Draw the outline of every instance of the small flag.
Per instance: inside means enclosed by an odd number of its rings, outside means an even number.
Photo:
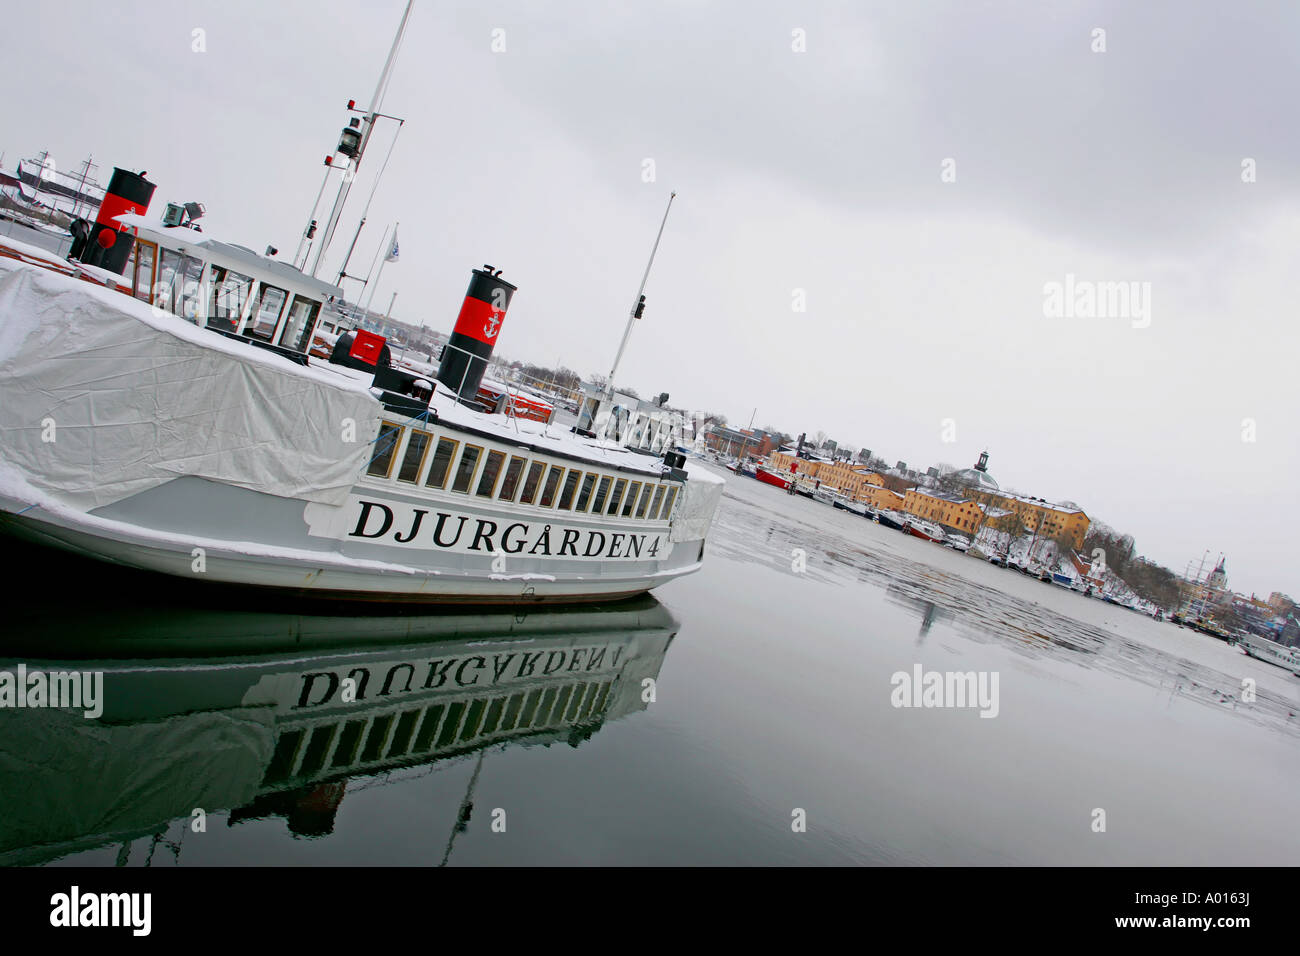
[[[392,241],[390,249],[385,258],[385,262],[394,262],[399,260],[399,247],[397,238],[396,227],[395,227]]]

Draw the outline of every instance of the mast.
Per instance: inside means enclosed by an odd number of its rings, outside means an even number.
[[[384,97],[411,12],[415,0],[408,0],[390,51],[372,98],[369,110],[362,122],[362,129],[359,143],[344,172],[337,196],[320,243],[316,249],[310,275],[316,277],[326,251],[331,241],[348,194],[378,118]]]
[[[646,268],[631,309],[623,337],[607,379],[601,402],[602,407],[612,399],[614,378],[635,322],[640,318],[644,305],[644,291],[666,223],[676,193],[672,192],[657,234]]]

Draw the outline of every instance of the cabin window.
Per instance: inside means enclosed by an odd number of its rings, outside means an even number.
[[[457,469],[451,491],[461,493],[468,493],[482,451],[481,447],[467,444],[464,448]]]
[[[566,477],[563,489],[558,504],[558,508],[562,510],[571,510],[575,493],[581,476],[581,471],[578,469],[571,469]]]
[[[262,285],[257,305],[246,332],[250,336],[268,341],[272,338],[287,297],[285,290],[267,285]]]
[[[666,519],[670,516],[678,490],[677,486],[669,486],[666,492],[661,515],[662,518]]]
[[[431,437],[428,433],[412,430],[398,475],[398,480],[413,483],[417,482],[429,444]]]
[[[279,345],[301,352],[305,350],[315,325],[320,307],[320,302],[295,294],[283,331],[278,340]]]
[[[654,487],[653,483],[646,483],[643,487],[642,493],[637,508],[635,516],[638,520],[645,516],[647,509]]]
[[[648,515],[649,520],[655,520],[659,517],[659,513],[665,489],[665,485],[659,485],[656,489]]]
[[[163,248],[160,253],[158,274],[159,296],[157,304],[190,321],[194,321],[197,313],[199,280],[205,264],[200,259]]]
[[[151,303],[154,286],[157,245],[143,240],[136,240],[131,255],[133,283],[133,296]]]
[[[232,331],[236,330],[251,292],[253,282],[251,278],[215,265],[212,270],[210,303],[208,308],[209,325],[214,325],[224,330]]]
[[[401,441],[404,428],[394,423],[383,421],[380,428],[379,435],[374,445],[375,450],[367,470],[368,475],[384,478],[389,476],[397,448]]]
[[[480,481],[476,492],[477,496],[488,498],[492,497],[496,489],[496,484],[506,457],[504,452],[493,450],[488,453]]]
[[[575,510],[579,512],[585,512],[590,501],[591,495],[597,476],[593,473],[588,473],[585,477],[582,484]]]
[[[539,507],[550,507],[554,502],[557,488],[565,469],[559,466],[552,466],[546,480],[541,499],[539,503]]]
[[[610,477],[606,476],[601,478],[594,497],[591,508],[591,514],[603,514],[604,507],[612,480]]]
[[[639,491],[641,487],[641,482],[633,481],[630,485],[627,498],[622,511],[622,517],[630,517],[636,504]]]
[[[618,479],[614,486],[613,493],[609,498],[608,514],[616,516],[618,514],[620,505],[624,494],[626,490],[627,483],[627,479]]]
[[[445,487],[451,463],[456,453],[459,443],[451,439],[441,438],[437,445],[425,484],[428,487],[441,489]]]
[[[532,504],[536,496],[542,475],[545,470],[545,464],[541,462],[535,462],[530,466],[520,499],[522,504]]]
[[[507,501],[513,501],[523,469],[527,459],[515,456],[511,460],[506,472],[499,494],[499,499]]]

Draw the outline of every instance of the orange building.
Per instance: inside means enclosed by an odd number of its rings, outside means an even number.
[[[981,528],[985,512],[978,502],[950,494],[913,488],[905,493],[903,507],[906,512],[953,530],[973,535]]]
[[[965,486],[964,497],[985,506],[990,512],[994,509],[1015,513],[1026,532],[1045,538],[1057,539],[1067,542],[1072,549],[1077,551],[1081,548],[1090,526],[1090,520],[1082,510],[1070,505],[1056,505],[1042,499],[1002,491],[987,470],[988,454],[985,450],[974,467],[956,472],[954,476]]]
[[[905,503],[905,496],[880,485],[868,484],[862,490],[860,500],[864,501],[874,510],[902,510]]]
[[[1039,538],[1064,539],[1074,551],[1081,548],[1090,527],[1090,518],[1080,509],[1053,504],[1042,499],[1005,492],[982,490],[968,491],[970,498],[985,505],[1016,513],[1027,533],[1036,534]]]

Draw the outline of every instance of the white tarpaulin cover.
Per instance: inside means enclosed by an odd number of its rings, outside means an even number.
[[[183,476],[193,475],[269,494],[340,505],[371,456],[381,407],[363,383],[325,368],[304,368],[274,353],[203,330],[120,293],[0,257],[0,459],[20,469],[30,483],[65,504],[89,511]],[[347,421],[355,422],[354,436],[348,436]]]

